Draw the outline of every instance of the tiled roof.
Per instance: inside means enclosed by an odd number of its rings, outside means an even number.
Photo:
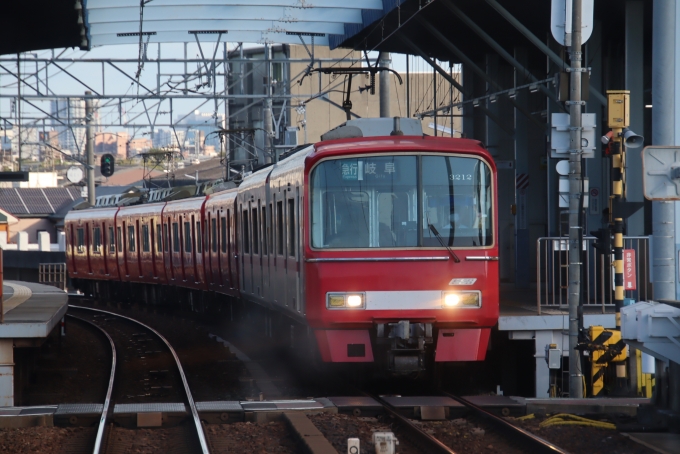
[[[80,193],[80,188],[72,187],[66,188],[47,188],[43,189],[27,188],[6,188],[0,189],[0,208],[14,215],[51,215],[57,212],[66,206],[70,205],[73,201],[81,198]]]

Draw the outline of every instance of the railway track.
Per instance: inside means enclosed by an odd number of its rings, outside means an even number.
[[[203,454],[208,454],[210,450],[187,379],[177,354],[166,338],[153,328],[132,318],[111,312],[87,307],[70,305],[69,308],[81,312],[100,315],[105,315],[107,324],[116,320],[134,324],[135,326],[143,328],[147,332],[152,333],[154,337],[163,343],[173,358],[182,384],[185,403],[190,410],[194,430],[189,430],[185,428],[178,428],[173,435],[173,445],[178,446],[186,445],[187,452],[195,452],[193,447],[197,444]],[[68,315],[91,325],[103,333],[109,341],[112,351],[112,367],[103,410],[99,421],[92,454],[113,454],[121,450],[116,446],[122,437],[115,436],[116,429],[112,426],[106,426],[112,416],[112,405],[116,371],[119,364],[117,351],[113,338],[107,330],[93,321],[69,314]]]
[[[524,452],[547,454],[568,454],[565,450],[525,430],[515,426],[503,419],[465,399],[446,392],[441,393],[455,400],[463,405],[475,416],[483,420],[504,436],[515,447]],[[407,438],[424,452],[429,453],[455,454],[457,452],[402,414],[393,406],[379,396],[367,394],[382,405],[386,413],[396,421]]]

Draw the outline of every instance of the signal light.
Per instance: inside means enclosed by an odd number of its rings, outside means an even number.
[[[105,177],[109,177],[114,174],[115,166],[115,159],[113,155],[108,153],[101,156],[100,167],[101,174]]]

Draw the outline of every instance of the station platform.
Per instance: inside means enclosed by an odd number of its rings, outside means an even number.
[[[4,317],[4,323],[0,323],[0,407],[10,406],[14,405],[14,371],[15,365],[14,348],[36,347],[40,346],[47,336],[59,325],[67,310],[68,297],[67,293],[57,287],[34,283],[15,281],[3,281],[3,302],[2,309]]]
[[[569,340],[568,336],[569,322],[569,311],[565,300],[561,306],[558,301],[550,305],[538,306],[536,289],[517,289],[511,284],[503,284],[500,290],[500,314],[498,324],[499,331],[507,331],[509,340],[533,340],[535,348],[534,354],[535,362],[535,398],[548,398],[550,386],[550,371],[546,357],[546,347],[553,344],[560,350],[562,357],[569,357]],[[584,317],[584,327],[599,326],[606,328],[615,328],[616,322],[614,306],[608,305],[588,305],[583,307]]]

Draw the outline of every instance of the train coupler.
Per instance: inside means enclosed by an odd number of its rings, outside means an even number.
[[[376,328],[376,338],[377,344],[387,347],[387,369],[391,372],[397,374],[405,374],[425,370],[426,346],[433,343],[431,323],[412,323],[406,319],[395,323],[377,323]]]

